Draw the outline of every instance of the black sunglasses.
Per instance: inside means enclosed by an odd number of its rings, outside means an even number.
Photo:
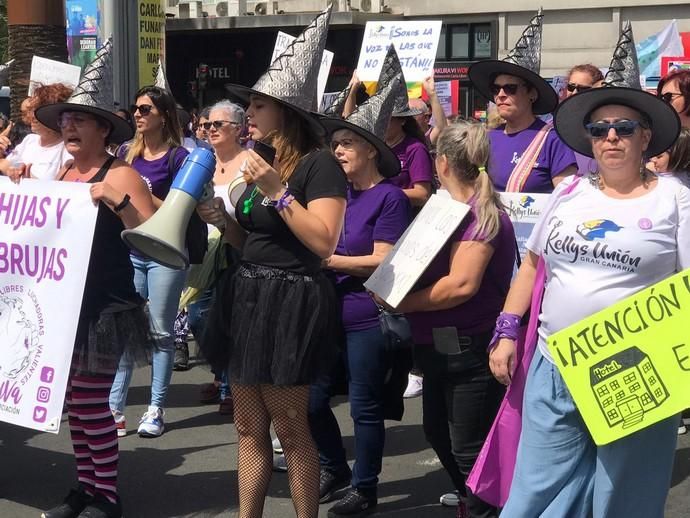
[[[637,127],[642,124],[636,120],[624,120],[611,123],[603,122],[595,122],[584,125],[592,139],[601,139],[607,137],[610,129],[614,129],[618,137],[629,137],[633,135]]]
[[[214,129],[218,130],[221,128],[226,124],[230,124],[235,125],[239,124],[233,121],[221,120],[216,120],[214,121],[210,121],[204,122],[204,123],[200,125],[207,131],[211,129],[211,127],[216,128]]]
[[[502,89],[507,95],[514,95],[517,93],[518,89],[521,85],[516,83],[507,83],[501,85],[494,83],[490,85],[490,91],[493,97],[499,94]]]
[[[570,83],[570,81],[567,85],[567,89],[569,92],[573,92],[577,90],[579,92],[588,90],[592,88],[592,86],[582,85],[581,85],[574,83]]]
[[[148,116],[151,112],[153,108],[153,106],[148,104],[144,104],[140,105],[132,105],[130,110],[133,116],[137,111],[143,116]]]
[[[674,98],[679,97],[684,95],[681,93],[667,92],[663,94],[660,94],[658,97],[665,102],[665,103],[670,104],[673,102]]]

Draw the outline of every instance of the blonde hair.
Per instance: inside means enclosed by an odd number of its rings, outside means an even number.
[[[182,131],[177,112],[177,108],[174,99],[170,93],[161,88],[153,86],[146,86],[139,90],[135,96],[135,100],[145,95],[149,97],[156,108],[163,118],[164,124],[162,130],[163,141],[172,149],[182,146]],[[143,135],[137,130],[132,141],[127,144],[127,152],[124,160],[131,164],[135,159],[143,155],[145,145]]]
[[[489,158],[489,142],[487,130],[484,124],[472,121],[458,121],[446,127],[439,135],[436,146],[437,156],[445,156],[451,172],[456,178],[464,183],[473,184],[475,189],[475,207],[477,222],[472,238],[480,238],[484,241],[490,241],[498,234],[500,227],[500,212],[504,212],[504,207],[489,175],[486,170]]]

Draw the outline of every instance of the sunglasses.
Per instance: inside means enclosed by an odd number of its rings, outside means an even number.
[[[78,128],[82,127],[88,122],[94,120],[94,118],[84,114],[70,114],[64,113],[60,115],[57,121],[57,124],[60,129],[64,129],[68,127],[72,124]]]
[[[582,85],[581,85],[574,83],[570,83],[570,81],[567,85],[567,89],[569,92],[573,92],[577,90],[579,92],[588,90],[592,88],[592,86]]]
[[[334,153],[339,146],[346,150],[350,150],[354,149],[355,145],[363,142],[362,140],[349,138],[347,138],[340,140],[334,140],[336,139],[331,140],[331,149]]]
[[[666,92],[666,93],[659,95],[659,98],[668,104],[671,104],[676,97],[680,97],[684,95],[682,93]]]
[[[606,138],[611,128],[614,129],[618,137],[629,137],[633,135],[637,127],[642,124],[636,120],[624,120],[611,123],[603,122],[596,122],[590,123],[585,126],[591,138],[596,139]]]
[[[132,105],[130,110],[133,116],[137,111],[143,116],[148,116],[151,112],[153,108],[153,106],[148,104],[144,104],[140,105]]]
[[[490,85],[490,91],[493,97],[499,94],[502,89],[507,95],[515,95],[521,85],[516,83],[507,83],[502,85],[494,83]]]
[[[205,130],[209,131],[213,126],[216,130],[220,130],[225,124],[238,125],[239,123],[233,121],[221,120],[217,120],[213,121],[208,121],[199,125]]]

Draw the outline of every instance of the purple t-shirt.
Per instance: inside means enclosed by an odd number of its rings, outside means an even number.
[[[171,177],[168,170],[169,158],[174,148],[169,149],[164,156],[154,160],[147,160],[142,157],[138,157],[133,160],[132,166],[143,178],[154,196],[162,200],[167,196],[174,176],[180,168],[184,160],[189,153],[184,147],[178,147],[173,162],[173,174]],[[124,159],[127,153],[126,144],[119,149],[118,157]]]
[[[507,183],[514,168],[538,132],[546,123],[537,118],[531,126],[519,132],[510,134],[504,133],[504,125],[489,131],[490,149],[489,172],[498,191],[505,191]],[[537,193],[549,193],[553,191],[552,178],[558,175],[570,166],[576,166],[576,159],[574,153],[558,136],[555,130],[551,130],[548,135],[537,159],[535,166],[525,182],[522,192]]]
[[[410,221],[410,204],[406,195],[388,180],[384,180],[369,189],[362,191],[353,190],[352,185],[348,185],[347,204],[343,228],[335,254],[347,256],[360,256],[373,254],[375,240],[394,244],[402,236]],[[342,318],[345,331],[357,331],[369,329],[378,326],[378,310],[370,295],[364,290],[363,283],[366,279],[340,273],[336,273],[336,289],[342,302]]]
[[[500,213],[500,232],[489,242],[495,250],[487,266],[478,292],[466,302],[449,309],[406,314],[411,326],[414,344],[433,344],[432,328],[456,327],[460,336],[473,335],[491,330],[495,324],[496,319],[503,306],[509,288],[516,256],[515,236],[511,221],[505,213]],[[473,205],[472,209],[420,278],[413,290],[418,290],[428,287],[449,273],[452,247],[455,243],[463,241],[482,241],[481,236],[472,237],[477,223],[475,210]]]
[[[418,140],[410,136],[406,136],[400,143],[391,148],[401,162],[401,173],[391,179],[392,183],[402,189],[407,189],[412,188],[415,183],[426,182],[433,183],[434,178],[433,173],[433,166],[431,156],[426,145]]]

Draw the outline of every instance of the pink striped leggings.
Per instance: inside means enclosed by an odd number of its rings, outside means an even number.
[[[93,495],[99,493],[112,502],[117,501],[117,478],[119,453],[117,431],[108,401],[115,374],[114,369],[112,373],[81,375],[72,375],[68,383],[66,399],[71,437],[77,465],[79,482],[87,493]]]

